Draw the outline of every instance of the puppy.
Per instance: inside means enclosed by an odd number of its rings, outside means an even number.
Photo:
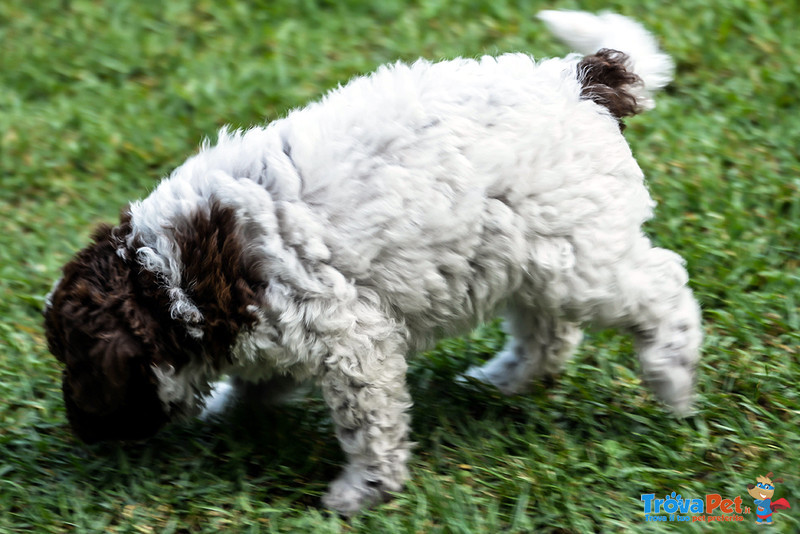
[[[466,373],[509,394],[524,391],[535,378],[557,372],[581,340],[581,326],[616,327],[633,335],[644,379],[661,399],[679,414],[689,410],[701,337],[699,309],[691,293],[680,256],[652,245],[640,228],[654,210],[643,175],[622,135],[622,118],[653,107],[652,94],[671,80],[673,64],[640,25],[619,15],[545,11],[539,16],[555,33],[585,55],[539,61],[525,54],[384,66],[263,127],[233,133],[223,129],[215,146],[207,143],[145,198],[124,209],[118,225],[97,228],[92,243],[68,263],[46,302],[45,323],[50,350],[65,366],[62,383],[67,414],[76,434],[86,441],[147,438],[169,421],[198,414],[218,376],[268,384],[275,378],[317,381],[330,408],[347,464],[322,501],[330,508],[349,515],[401,489],[408,476],[410,397],[405,384],[406,355],[425,349],[440,336],[460,334],[502,311],[507,318],[508,346],[489,363]]]

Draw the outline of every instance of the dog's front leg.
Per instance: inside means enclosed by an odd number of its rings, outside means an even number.
[[[347,463],[342,473],[330,486],[323,500],[324,505],[345,515],[349,515],[388,498],[391,492],[401,490],[408,475],[406,466],[411,445],[408,439],[410,398],[405,385],[406,364],[404,354],[397,343],[390,343],[385,339],[380,343],[369,342],[369,350],[365,351],[364,337],[358,336],[357,348],[348,343],[340,344],[341,350],[347,346],[351,349],[341,356],[333,355],[326,361],[326,370],[321,382],[323,395],[332,412],[338,439],[347,457]]]

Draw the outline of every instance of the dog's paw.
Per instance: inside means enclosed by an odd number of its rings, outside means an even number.
[[[392,497],[386,490],[386,485],[378,480],[371,480],[361,473],[345,471],[340,477],[330,484],[328,492],[322,497],[322,504],[327,508],[348,517],[353,515],[359,511],[388,500]]]
[[[483,365],[470,367],[465,373],[456,379],[459,383],[466,384],[472,381],[477,381],[497,389],[506,396],[525,393],[531,388],[531,373],[526,369],[522,373],[521,368],[525,367],[527,363],[518,358],[512,353],[504,351]]]
[[[643,371],[643,379],[652,389],[658,398],[668,405],[671,410],[676,416],[685,417],[693,414],[694,390],[696,366],[699,355],[699,343],[690,337],[682,338],[676,335],[669,338],[660,340],[640,353],[640,357],[647,362],[647,366]],[[674,332],[681,332],[677,328]]]

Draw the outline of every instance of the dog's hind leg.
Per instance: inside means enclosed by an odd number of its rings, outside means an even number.
[[[372,335],[357,326],[355,331],[338,343],[325,363],[326,369],[321,381],[322,393],[332,412],[337,437],[347,457],[347,462],[341,475],[331,483],[328,493],[323,497],[323,505],[346,515],[350,515],[363,508],[387,499],[391,492],[400,491],[408,477],[406,464],[410,455],[411,444],[408,440],[411,399],[406,387],[405,344],[398,333]]]
[[[698,360],[702,336],[699,307],[688,287],[684,287],[668,299],[668,313],[652,321],[640,321],[636,326],[634,332],[635,343],[642,369],[643,377],[659,398],[668,404],[679,415],[687,414],[690,410],[693,398],[696,365]]]
[[[557,374],[575,350],[582,338],[582,331],[576,324],[544,314],[530,308],[516,306],[508,309],[505,326],[509,334],[509,338],[503,350],[482,366],[469,369],[464,375],[495,386],[504,394],[509,395],[526,392],[535,379]]]
[[[667,404],[678,414],[685,414],[689,411],[693,398],[695,368],[698,360],[702,336],[700,309],[687,283],[688,279],[681,257],[668,250],[650,247],[643,239],[634,255],[615,265],[604,290],[595,293],[605,293],[604,302],[593,307],[594,315],[590,321],[600,326],[611,326],[624,328],[633,334],[644,380],[661,400]]]

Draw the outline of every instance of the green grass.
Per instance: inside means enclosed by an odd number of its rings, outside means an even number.
[[[800,38],[797,3],[762,0],[608,1],[562,2],[561,7],[616,10],[640,19],[658,35],[679,66],[675,83],[659,97],[657,110],[628,121],[626,133],[660,206],[648,229],[657,243],[684,255],[704,310],[706,341],[699,377],[698,414],[683,421],[670,418],[640,383],[629,340],[606,332],[590,335],[560,379],[528,396],[507,398],[454,385],[452,377],[503,344],[497,323],[480,329],[467,338],[442,342],[437,350],[413,361],[410,382],[415,401],[413,439],[418,442],[408,489],[392,502],[346,522],[318,508],[318,499],[342,458],[318,395],[266,415],[241,414],[228,426],[201,423],[170,428],[145,445],[84,447],[69,432],[60,395],[58,363],[47,353],[40,318],[43,297],[65,261],[84,243],[93,224],[114,219],[124,202],[141,197],[221,125],[245,126],[275,118],[352,76],[394,59],[437,58],[521,50],[544,56],[566,53],[532,16],[550,3],[495,0],[354,1],[270,0],[247,2],[118,0],[70,2],[6,0],[0,4],[0,474],[0,531],[46,532],[458,532],[645,532],[656,528],[644,522],[640,494],[677,492],[688,498],[717,493],[752,505],[744,486],[769,470],[787,479],[776,491],[794,507],[775,516],[775,532],[800,532],[800,166]],[[745,524],[716,526],[716,531],[757,530],[749,515]],[[665,524],[660,529],[698,532],[711,526]]]

